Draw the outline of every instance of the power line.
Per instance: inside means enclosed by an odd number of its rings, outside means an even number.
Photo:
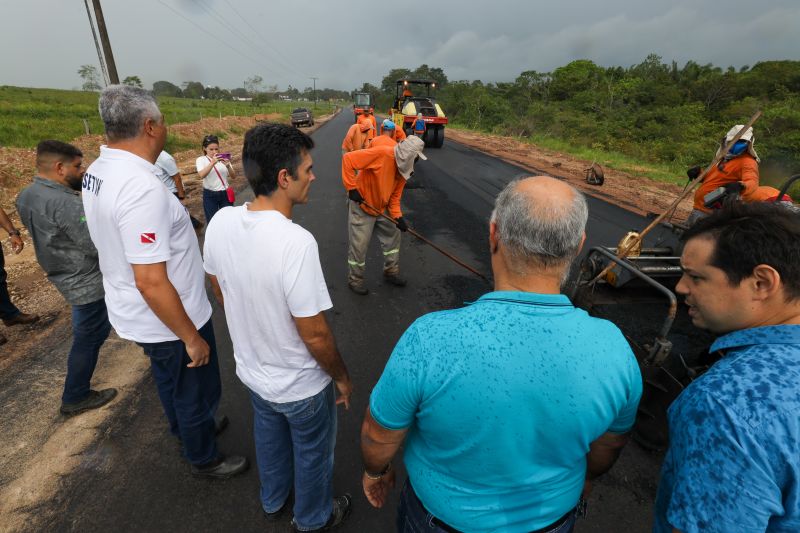
[[[271,67],[269,67],[245,53],[235,47],[202,27],[172,7],[161,0],[155,0],[160,4],[168,9],[198,29],[209,37],[219,42],[242,57],[263,68],[271,71]],[[282,79],[284,79],[288,81],[287,77]]]
[[[246,44],[255,49],[260,48],[260,45],[254,42],[236,27],[227,21],[225,16],[209,5],[203,0],[197,0],[198,4],[206,10],[206,12],[223,24],[227,29],[242,40]],[[283,63],[279,58],[276,62],[283,67],[286,71],[291,72],[302,77],[306,75],[298,71],[291,66]],[[234,9],[233,10],[239,18],[242,18],[240,14]],[[262,40],[266,41],[261,35],[260,33],[257,33]],[[271,46],[267,43],[268,47],[273,50]],[[277,55],[278,51],[274,51]],[[228,3],[229,7],[232,4]]]
[[[232,24],[228,22],[226,18],[212,7],[208,5],[202,0],[196,0],[197,4],[206,11],[206,13],[210,15],[215,22],[222,25],[232,33],[240,38],[243,42],[245,44],[254,48],[259,47],[255,43],[245,36],[241,35],[238,31]]]
[[[279,50],[271,45],[263,35],[263,32],[261,32],[251,25],[249,21],[239,13],[237,9],[233,6],[229,0],[225,0],[226,3],[235,14],[252,30],[254,34],[258,36],[270,50],[274,52],[279,61],[288,69],[298,74],[303,75],[291,67],[291,61],[286,58]],[[287,61],[284,63],[280,60]]]

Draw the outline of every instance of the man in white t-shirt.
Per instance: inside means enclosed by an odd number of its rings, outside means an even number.
[[[183,184],[183,180],[182,175],[173,156],[166,151],[162,150],[155,162],[156,177],[160,179],[171,193],[177,197],[184,205],[186,194]],[[202,227],[203,223],[194,217],[189,212],[192,225],[196,230]]]
[[[293,527],[298,531],[318,531],[338,525],[348,516],[352,500],[349,495],[333,497],[332,477],[336,434],[336,404],[343,403],[347,409],[352,388],[351,381],[323,312],[332,307],[319,260],[317,243],[311,233],[291,221],[293,205],[307,203],[310,184],[314,179],[310,152],[314,141],[298,129],[278,124],[261,124],[246,133],[242,157],[246,176],[255,196],[254,201],[238,207],[226,207],[218,211],[207,228],[204,249],[205,267],[218,300],[223,304],[233,345],[237,375],[250,391],[254,410],[255,439],[263,510],[268,519],[278,520],[294,485]],[[335,389],[341,395],[335,400]]]
[[[185,456],[192,465],[192,472],[199,476],[225,478],[244,471],[247,466],[246,458],[237,456],[224,457],[217,451],[214,415],[222,392],[211,315],[212,310],[205,291],[203,268],[198,243],[186,210],[155,176],[154,162],[164,146],[167,132],[163,117],[152,94],[142,89],[123,85],[111,85],[101,93],[99,107],[108,142],[101,150],[100,156],[87,170],[82,179],[82,196],[88,229],[98,252],[110,322],[119,336],[137,342],[150,358],[153,376],[172,432],[181,439]]]

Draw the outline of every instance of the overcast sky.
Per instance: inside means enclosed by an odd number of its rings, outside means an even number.
[[[154,81],[167,80],[179,84],[189,79],[230,89],[241,86],[244,79],[256,74],[281,88],[311,86],[310,76],[318,77],[317,86],[351,90],[366,81],[377,84],[392,67],[415,68],[423,63],[443,68],[450,80],[512,81],[523,70],[549,71],[576,59],[590,59],[603,66],[636,64],[652,52],[682,65],[688,60],[736,68],[765,60],[800,59],[800,1],[796,0],[603,0],[528,0],[479,2],[464,0],[397,1],[371,0],[101,0],[120,78],[137,74],[149,89]],[[4,21],[0,39],[3,55],[0,85],[65,88],[78,88],[82,82],[76,72],[81,64],[99,65],[83,0],[0,0]]]

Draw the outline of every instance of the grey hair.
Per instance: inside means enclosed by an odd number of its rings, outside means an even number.
[[[120,84],[107,86],[101,93],[98,107],[100,115],[105,127],[106,135],[110,141],[116,141],[130,139],[136,137],[141,133],[145,122],[148,118],[158,122],[162,116],[155,98],[151,92],[144,89]]]
[[[518,185],[521,180],[514,180],[505,187],[497,197],[491,220],[495,223],[498,238],[510,255],[511,268],[518,273],[527,274],[531,267],[567,267],[579,252],[588,218],[588,204],[583,194],[571,187],[573,194],[572,201],[562,203],[538,199],[534,196],[518,191]]]

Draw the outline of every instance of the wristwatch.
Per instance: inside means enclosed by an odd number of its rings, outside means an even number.
[[[365,469],[364,473],[368,478],[372,480],[376,480],[380,479],[388,473],[391,469],[392,463],[390,462],[378,473],[374,474]]]

